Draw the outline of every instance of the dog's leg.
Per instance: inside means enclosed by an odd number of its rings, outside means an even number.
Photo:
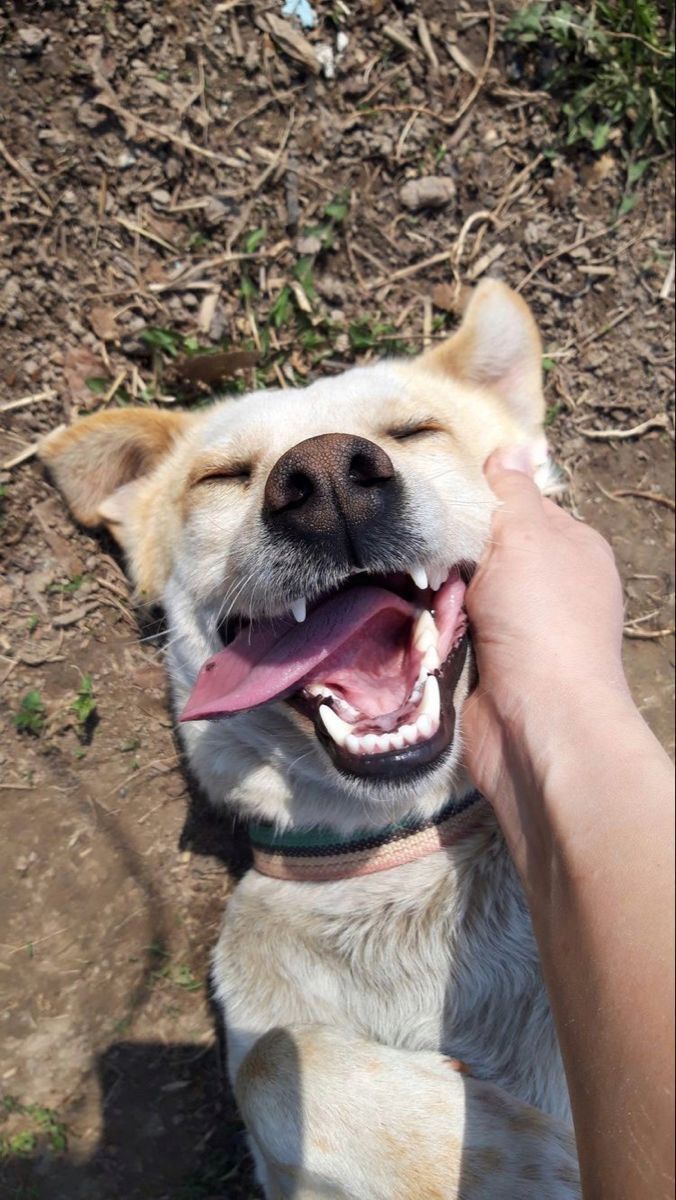
[[[392,1049],[360,1038],[349,1032],[317,1025],[273,1030],[258,1040],[244,1060],[237,1075],[235,1091],[253,1142],[267,1169],[266,1194],[269,1200],[444,1200],[579,1200],[581,1193],[572,1132],[559,1122],[508,1096],[498,1088],[460,1073],[442,1055]]]

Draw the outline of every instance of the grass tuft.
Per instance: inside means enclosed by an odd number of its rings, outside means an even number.
[[[627,150],[635,152],[653,146],[666,151],[674,141],[674,29],[667,30],[665,18],[655,0],[595,0],[590,5],[541,0],[526,5],[513,16],[505,31],[505,40],[524,46],[542,86],[560,101],[567,145],[585,144],[600,152],[611,141],[626,143]]]

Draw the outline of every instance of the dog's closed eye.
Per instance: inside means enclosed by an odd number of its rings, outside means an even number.
[[[193,487],[207,483],[237,483],[243,485],[247,485],[251,479],[252,471],[250,464],[241,462],[227,463],[200,464],[192,471],[189,480],[189,487]]]
[[[443,432],[443,428],[433,420],[422,422],[418,421],[406,423],[388,430],[386,435],[399,442]]]

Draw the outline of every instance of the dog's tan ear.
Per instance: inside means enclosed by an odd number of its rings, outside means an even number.
[[[530,309],[520,296],[500,281],[490,279],[481,283],[472,294],[459,330],[448,340],[424,355],[422,361],[426,367],[449,374],[457,379],[487,387],[499,395],[529,434],[534,436],[540,433],[544,416],[544,403],[542,387],[542,349],[540,336]]]
[[[121,543],[125,540],[121,535],[128,509],[140,481],[152,471],[169,451],[193,419],[189,414],[148,408],[129,408],[95,414],[78,421],[70,427],[50,434],[39,447],[39,456],[47,466],[75,516],[82,524],[92,527],[106,523]]]

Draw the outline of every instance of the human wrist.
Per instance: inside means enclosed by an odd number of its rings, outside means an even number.
[[[629,829],[637,821],[636,797],[641,797],[641,819],[647,819],[654,803],[660,804],[671,788],[672,764],[639,712],[627,690],[606,684],[588,689],[578,705],[566,707],[566,720],[558,722],[538,752],[529,751],[522,767],[523,788],[519,795],[519,823],[521,836],[541,848],[536,860],[542,875],[537,882],[541,885],[551,872],[593,861],[611,830],[626,822]]]
[[[559,679],[549,695],[536,687],[524,693],[523,702],[495,718],[501,728],[502,762],[501,776],[487,793],[495,808],[515,862],[523,874],[525,860],[537,861],[543,869],[553,860],[570,832],[593,810],[598,810],[602,794],[612,799],[623,780],[636,773],[636,762],[644,755],[664,754],[638,711],[623,679],[586,682]],[[528,852],[537,846],[536,856]]]

